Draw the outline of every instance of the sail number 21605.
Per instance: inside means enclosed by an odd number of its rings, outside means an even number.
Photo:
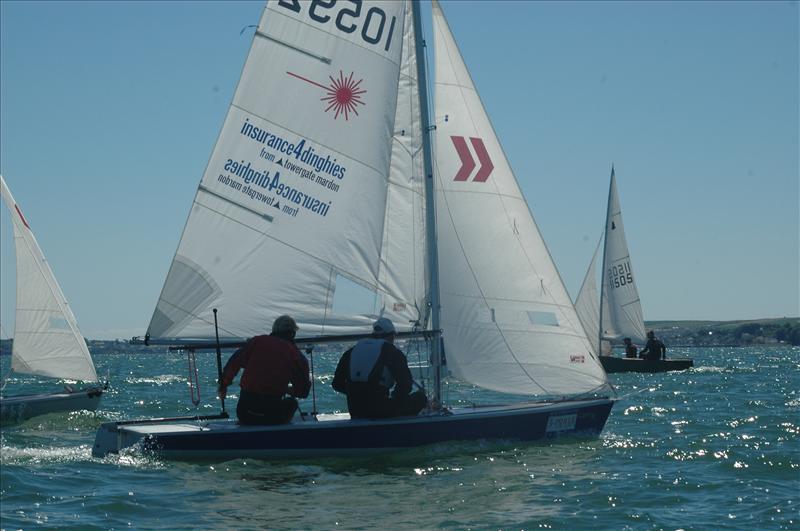
[[[384,50],[389,51],[396,24],[396,17],[392,16],[387,28],[387,15],[382,9],[376,6],[370,7],[366,12],[362,14],[362,0],[311,0],[311,2],[300,2],[300,0],[279,0],[278,5],[297,13],[301,13],[306,7],[308,16],[314,22],[327,25],[331,24],[339,31],[350,34],[360,30],[361,39],[371,45],[378,45],[385,40]],[[339,9],[337,13],[334,8],[338,3]]]

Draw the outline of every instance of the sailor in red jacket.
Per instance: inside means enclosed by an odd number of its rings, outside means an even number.
[[[231,385],[239,370],[245,368],[240,381],[241,390],[237,408],[237,414],[240,424],[270,425],[288,423],[299,406],[295,397],[304,398],[308,396],[311,386],[309,366],[307,359],[297,348],[293,341],[298,328],[293,318],[284,314],[274,321],[271,335],[255,336],[248,341],[246,345],[234,353],[225,366],[218,388],[220,397],[224,398],[227,393],[227,387]]]

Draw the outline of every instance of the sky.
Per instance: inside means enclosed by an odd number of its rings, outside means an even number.
[[[646,320],[728,320],[799,316],[800,202],[798,2],[537,2],[443,1],[444,11],[494,127],[569,292],[576,296],[604,224],[610,169],[614,165],[630,253]],[[263,2],[0,2],[0,170],[26,216],[87,338],[126,338],[144,333],[176,248],[197,187],[228,108],[252,38],[263,7]],[[0,322],[3,338],[13,335],[15,281],[13,240],[7,211],[0,216]],[[427,31],[431,30],[429,9],[422,16]]]

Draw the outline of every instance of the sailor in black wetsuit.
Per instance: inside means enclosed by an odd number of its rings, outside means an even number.
[[[351,418],[385,418],[408,415],[415,415],[425,407],[427,399],[422,390],[411,393],[413,380],[404,354],[393,344],[395,329],[391,321],[385,318],[380,318],[373,324],[373,338],[359,340],[355,346],[344,353],[336,369],[332,385],[335,390],[347,395],[348,408]]]
[[[623,341],[624,342],[626,358],[637,358],[637,347],[632,343],[630,338],[626,337]]]
[[[653,331],[648,331],[647,334],[648,339],[644,349],[639,354],[641,358],[649,360],[655,360],[666,359],[665,352],[666,354],[666,347],[661,341],[656,338]]]

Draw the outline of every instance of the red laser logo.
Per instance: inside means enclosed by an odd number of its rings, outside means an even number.
[[[366,105],[361,98],[367,91],[360,86],[364,78],[355,81],[353,72],[346,78],[341,70],[337,79],[329,75],[330,84],[326,86],[291,72],[287,72],[287,74],[325,90],[326,95],[319,99],[328,105],[324,112],[334,111],[334,119],[337,119],[342,114],[347,122],[352,115],[358,116],[357,105]]]

